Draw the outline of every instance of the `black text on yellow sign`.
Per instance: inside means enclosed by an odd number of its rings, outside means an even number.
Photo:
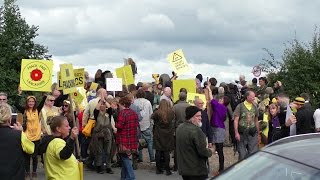
[[[72,85],[70,84],[75,83],[76,88],[77,87],[84,87],[85,83],[84,74],[84,68],[79,68],[81,69],[75,69],[73,70],[75,79],[74,78],[74,82],[69,82],[67,83],[61,81],[61,75],[59,71],[57,76],[58,78],[58,89],[61,90],[64,88],[64,83],[67,85],[65,86]],[[73,87],[74,87],[74,86],[70,86]]]

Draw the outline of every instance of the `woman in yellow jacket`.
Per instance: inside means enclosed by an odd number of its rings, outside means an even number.
[[[34,96],[28,96],[24,107],[19,104],[21,97],[22,92],[20,86],[18,89],[18,96],[16,99],[15,106],[18,110],[20,112],[23,114],[23,122],[22,126],[25,133],[28,139],[34,143],[35,147],[34,152],[32,155],[26,154],[25,157],[25,161],[26,179],[28,179],[31,177],[35,179],[37,176],[38,155],[38,150],[40,142],[41,134],[41,126],[40,122],[39,113],[43,106],[44,102],[44,98],[38,106],[37,107],[36,97]],[[32,156],[32,162],[33,166],[32,170],[32,174],[30,174],[30,160]]]
[[[47,120],[51,130],[52,135],[48,135],[43,138],[40,145],[39,149],[40,153],[44,153],[44,162],[46,177],[46,179],[51,180],[80,180],[80,173],[77,160],[73,154],[74,149],[75,145],[75,140],[77,137],[79,132],[77,127],[72,128],[70,137],[69,135],[70,127],[67,118],[63,116],[55,116]]]

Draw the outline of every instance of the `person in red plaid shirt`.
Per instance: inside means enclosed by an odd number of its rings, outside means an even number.
[[[131,99],[126,96],[122,98],[121,98],[119,102],[120,106],[120,110],[116,124],[117,131],[116,138],[116,142],[118,146],[118,152],[122,160],[121,180],[122,179],[129,180],[133,180],[136,178],[135,177],[132,165],[132,153],[137,151],[138,145],[138,130],[139,124],[138,117],[137,113],[130,109],[131,101]]]

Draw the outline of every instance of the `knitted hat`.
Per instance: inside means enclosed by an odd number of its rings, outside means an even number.
[[[201,111],[198,107],[194,106],[190,106],[188,107],[187,107],[185,111],[186,113],[186,119],[188,120],[192,118],[197,112]]]
[[[305,99],[301,97],[296,97],[293,102],[293,103],[301,105],[304,105],[305,103]]]

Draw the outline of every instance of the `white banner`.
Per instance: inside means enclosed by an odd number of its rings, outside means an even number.
[[[122,78],[106,78],[106,87],[107,91],[122,91]]]

